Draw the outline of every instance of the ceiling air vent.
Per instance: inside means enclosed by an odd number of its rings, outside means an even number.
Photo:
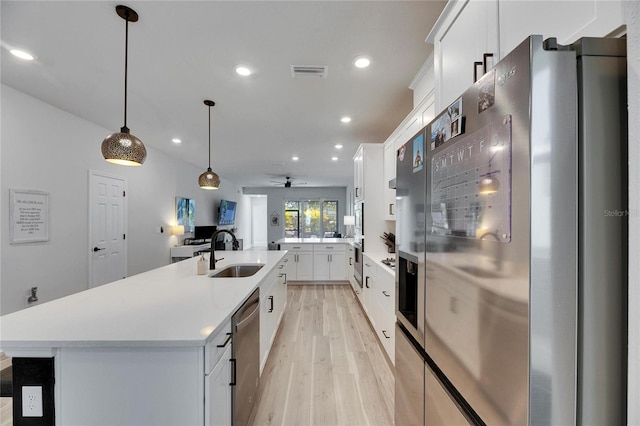
[[[294,65],[290,65],[291,73],[291,78],[326,78],[328,71],[328,66],[312,66]]]

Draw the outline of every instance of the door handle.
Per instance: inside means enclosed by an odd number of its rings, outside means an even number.
[[[483,63],[479,61],[475,61],[473,64],[473,82],[475,83],[478,79],[477,72],[478,66],[483,66]]]
[[[370,288],[369,283],[369,278],[371,277],[367,276],[365,278],[365,284],[366,288]]]
[[[382,332],[385,338],[389,339],[391,337],[386,334],[386,330],[382,330]]]
[[[352,262],[352,258],[350,256],[349,261],[349,266],[353,266]]]
[[[385,295],[387,297],[391,297],[390,293],[389,295],[387,291],[382,291],[383,295]]]
[[[231,386],[236,386],[236,359],[233,359],[233,358],[229,360],[232,365],[232,373],[231,382],[228,384]]]
[[[231,341],[232,337],[232,333],[225,333],[227,334],[227,338],[223,344],[217,345],[218,348],[222,348],[226,347],[229,342]]]
[[[484,53],[483,56],[483,70],[485,74],[486,74],[488,70],[487,63],[487,59],[493,57],[493,54],[491,53]]]
[[[273,312],[274,308],[274,296],[269,296],[270,306],[268,313],[269,311],[269,313]]]
[[[105,248],[98,248],[97,246],[93,248],[93,252],[96,252],[107,249]]]

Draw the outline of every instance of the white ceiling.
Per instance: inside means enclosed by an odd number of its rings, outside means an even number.
[[[347,186],[352,178],[352,156],[360,143],[382,143],[412,109],[412,91],[407,87],[432,50],[424,40],[446,2],[426,1],[138,1],[125,3],[141,16],[138,22],[129,24],[128,128],[147,145],[206,170],[208,159],[208,110],[202,101],[209,98],[217,103],[212,109],[212,167],[221,177],[242,186],[271,186],[275,176],[291,175],[311,186]],[[1,1],[2,83],[115,132],[123,125],[125,21],[115,13],[117,2],[107,1]],[[291,79],[290,65],[328,65],[327,79]],[[38,57],[32,62],[24,62],[7,53],[13,46],[28,50]],[[351,61],[361,54],[372,58],[369,69],[356,69]],[[238,63],[252,67],[256,74],[244,79],[233,71]],[[349,125],[339,122],[342,115],[353,117]],[[180,146],[170,142],[175,136],[182,139]],[[296,163],[291,160],[292,154],[301,157]],[[101,140],[95,140],[96,151],[100,149]],[[341,151],[333,147],[339,143],[345,146]]]

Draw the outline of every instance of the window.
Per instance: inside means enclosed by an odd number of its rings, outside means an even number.
[[[332,236],[338,232],[338,202],[325,200],[308,200],[303,201],[293,200],[289,200],[285,202],[285,237],[290,238],[303,238]]]

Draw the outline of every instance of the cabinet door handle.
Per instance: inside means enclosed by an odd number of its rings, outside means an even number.
[[[475,83],[478,79],[477,72],[478,66],[483,66],[483,63],[479,61],[475,61],[473,65],[473,83]]]
[[[352,263],[352,259],[350,256],[349,261],[349,266],[350,266],[354,265]]]
[[[279,264],[279,269],[283,269],[284,267],[285,266],[281,264],[280,266]]]
[[[97,246],[93,248],[93,252],[96,252],[107,249],[105,248],[98,248]]]
[[[284,260],[285,263],[289,261],[288,260],[290,259],[286,258]]]
[[[386,330],[382,330],[382,332],[385,338],[390,339],[391,337],[386,334]]]
[[[356,187],[355,190],[355,197],[359,197],[360,196],[359,193],[359,189],[361,188]]]
[[[487,59],[493,57],[493,54],[491,53],[484,53],[483,56],[483,70],[485,74],[487,73],[488,69]]]
[[[273,312],[274,308],[274,296],[269,296],[270,306],[268,313],[269,311],[269,313]]]
[[[395,204],[394,203],[390,203],[389,206],[389,215],[394,215],[394,208]]]
[[[387,297],[391,297],[391,295],[387,293],[389,292],[385,291],[382,291],[383,295]]]
[[[236,386],[236,359],[233,359],[233,358],[229,360],[232,365],[232,371],[231,382],[228,384],[231,386]]]
[[[365,278],[365,284],[366,288],[370,288],[369,283],[369,278],[371,277],[367,276]]]
[[[286,273],[282,273],[284,274],[280,274],[280,277],[284,277],[284,279],[282,283],[283,285],[287,283],[287,277]]]
[[[226,347],[229,342],[231,341],[232,337],[232,333],[225,333],[227,334],[227,338],[223,344],[221,344],[217,345],[218,348],[222,348]]]

